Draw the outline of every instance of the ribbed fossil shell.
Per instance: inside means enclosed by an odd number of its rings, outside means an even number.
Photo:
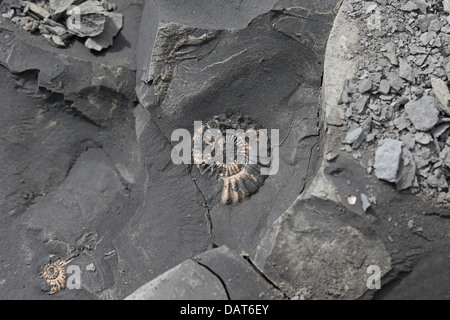
[[[196,165],[202,174],[208,174],[209,177],[223,183],[223,187],[221,201],[222,204],[235,204],[246,198],[250,197],[258,192],[267,177],[261,175],[261,168],[268,166],[262,164],[258,161],[254,164],[249,161],[251,147],[246,139],[235,135],[225,135],[228,129],[240,130],[246,131],[251,129],[258,130],[263,128],[248,117],[240,115],[232,115],[222,114],[215,117],[204,124],[200,130],[194,134],[194,139],[201,139],[206,130],[211,129],[217,129],[222,132],[224,139],[224,162],[213,162],[207,155],[199,154],[197,150],[194,150],[194,158],[203,159],[201,164]],[[234,162],[230,163],[226,163],[226,150],[231,147],[235,149],[234,156]],[[202,151],[213,142],[209,141],[204,141]],[[245,160],[242,164],[237,161],[239,156],[244,156]]]
[[[52,295],[57,293],[61,291],[65,288],[66,284],[66,275],[65,266],[73,260],[68,261],[64,261],[58,258],[52,262],[51,260],[55,259],[55,256],[51,256],[48,264],[44,266],[42,276],[46,283],[49,288],[48,294]]]

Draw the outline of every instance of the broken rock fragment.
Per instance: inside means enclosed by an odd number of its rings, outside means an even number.
[[[23,1],[19,5],[3,16],[19,26],[30,32],[37,31],[54,46],[59,47],[66,47],[67,41],[74,36],[82,38],[89,38],[85,42],[85,46],[96,51],[100,51],[109,47],[113,44],[113,39],[123,27],[123,14],[110,12],[117,8],[116,4],[111,3],[106,0],[97,1],[73,0],[53,0],[45,1]]]
[[[447,189],[448,188],[448,184],[445,175],[444,176],[440,170],[437,170],[436,172],[428,177],[427,182],[429,185],[435,188]]]
[[[72,31],[79,37],[92,37],[100,35],[104,31],[106,20],[105,15],[97,13],[90,13],[86,14],[74,14],[68,18],[67,22],[67,26],[68,30]]]
[[[443,0],[444,11],[447,13],[450,13],[450,0]]]
[[[401,160],[397,176],[396,185],[398,191],[404,190],[408,189],[413,186],[416,179],[416,173],[417,167],[412,154],[405,146],[402,150]]]
[[[445,146],[445,147],[441,153],[440,155],[441,159],[445,165],[449,168],[450,168],[450,148],[449,146]]]
[[[122,28],[123,26],[123,15],[115,13],[109,13],[106,19],[105,27],[104,28],[104,32],[99,35],[95,37],[88,38],[85,43],[85,46],[92,50],[101,51],[113,45],[113,40]]]
[[[447,79],[450,80],[450,56],[448,57],[444,60],[444,68],[446,72],[447,76]]]
[[[450,93],[446,83],[442,80],[438,78],[432,78],[431,81],[433,91],[437,99],[439,100],[440,104],[438,105],[443,112],[448,115],[450,115]]]
[[[414,11],[419,9],[418,5],[412,1],[408,1],[407,3],[400,7],[400,10],[409,12]]]
[[[49,18],[50,17],[50,13],[46,10],[40,6],[32,2],[29,2],[26,6],[24,10],[25,15],[29,10],[31,12],[40,18],[45,19]]]
[[[405,108],[408,117],[411,121],[416,129],[422,131],[428,131],[432,129],[436,125],[439,120],[439,113],[437,101],[434,97],[429,96],[425,96],[418,100],[408,103]]]
[[[377,149],[375,157],[375,162],[374,167],[376,171],[376,175],[378,179],[385,180],[392,183],[396,182],[398,172],[399,168],[402,151],[403,142],[396,140],[390,139],[386,139],[381,146]]]
[[[57,17],[66,12],[70,6],[75,5],[81,2],[80,0],[50,0],[49,6],[50,10],[54,17]]]
[[[368,79],[365,79],[361,81],[359,85],[358,90],[360,93],[364,93],[371,90],[373,85],[372,81]]]
[[[414,74],[414,70],[408,62],[404,60],[400,60],[399,75],[402,78],[410,82],[414,82],[415,79]]]

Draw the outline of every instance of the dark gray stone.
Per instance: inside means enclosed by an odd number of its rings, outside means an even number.
[[[238,252],[243,251],[252,252],[265,230],[288,206],[304,188],[308,176],[312,173],[318,154],[316,147],[318,142],[317,109],[321,78],[321,62],[323,58],[325,41],[334,16],[334,4],[329,3],[318,5],[302,1],[294,1],[288,5],[294,3],[303,5],[294,16],[281,5],[272,13],[263,14],[253,19],[252,23],[243,29],[229,30],[206,29],[172,22],[161,24],[156,38],[153,57],[146,63],[147,71],[140,76],[144,83],[137,86],[141,100],[149,110],[155,124],[168,140],[175,129],[183,128],[192,131],[194,121],[207,121],[216,115],[224,113],[242,113],[269,129],[280,129],[280,141],[284,141],[281,153],[280,171],[277,175],[269,177],[258,193],[236,205],[219,206],[223,183],[201,175],[195,165],[191,170],[191,175],[194,180],[199,204],[209,208],[208,214],[211,218],[213,242],[218,245],[225,245]],[[298,14],[307,14],[317,18],[317,23],[305,25],[302,20],[297,18]],[[294,82],[296,70],[302,70],[302,79]],[[296,67],[286,61],[295,62]],[[277,95],[270,94],[277,90]]]
[[[208,208],[202,206],[202,199],[195,182],[186,167],[174,165],[171,158],[172,147],[151,118],[145,116],[146,110],[134,114],[138,116],[137,122],[148,120],[138,136],[139,149],[146,153],[142,163],[146,171],[142,173],[144,180],[143,185],[144,199],[134,214],[115,237],[114,244],[118,257],[123,262],[123,266],[133,278],[118,278],[119,284],[125,286],[126,281],[127,290],[135,290],[141,285],[190,258],[211,248],[210,231],[207,218]]]
[[[360,297],[366,290],[366,284],[360,280],[370,264],[379,265],[383,273],[390,269],[390,258],[381,241],[365,233],[363,218],[346,210],[332,202],[316,198],[298,201],[275,223],[260,243],[254,260],[257,267],[291,298],[302,288],[308,287],[313,299],[354,299]],[[316,273],[317,269],[323,272]],[[316,277],[310,277],[314,273]]]
[[[204,266],[222,280],[225,286],[230,299],[233,300],[278,300],[283,299],[283,295],[256,271],[257,269],[242,257],[227,247],[223,246],[194,257],[194,260]]]
[[[106,22],[106,18],[105,15],[96,13],[89,13],[85,14],[80,14],[68,16],[67,25],[68,29],[79,37],[94,37],[100,35],[104,30]],[[80,20],[79,24],[76,20],[77,18]]]
[[[121,198],[120,193],[123,187],[119,176],[115,170],[111,161],[105,152],[99,149],[92,149],[81,155],[77,162],[72,169],[71,173],[61,186],[53,193],[39,199],[33,209],[29,211],[31,217],[28,223],[34,227],[43,229],[54,238],[69,243],[75,243],[77,239],[83,231],[88,223],[101,220],[105,223],[108,218],[108,207]]]
[[[191,260],[188,260],[163,274],[140,288],[127,297],[126,300],[227,300],[227,294],[221,282],[218,278],[205,268],[196,263]]]

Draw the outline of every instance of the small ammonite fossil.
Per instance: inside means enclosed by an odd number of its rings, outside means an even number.
[[[63,260],[54,255],[52,255],[48,264],[44,266],[42,276],[46,283],[49,288],[48,294],[52,295],[57,293],[61,291],[65,288],[66,284],[66,275],[65,266],[70,263],[73,259],[66,261]]]
[[[270,166],[270,163],[261,163],[260,158],[251,151],[257,149],[260,136],[259,130],[263,127],[250,118],[242,115],[232,115],[222,114],[215,117],[202,125],[194,134],[194,141],[202,141],[202,149],[193,149],[193,155],[194,159],[202,159],[195,163],[202,174],[206,174],[211,178],[223,183],[221,203],[226,205],[239,203],[240,201],[253,195],[260,189],[267,177],[261,174],[261,168]],[[206,131],[222,133],[222,139],[223,147],[216,149],[212,147],[216,141],[214,137],[204,139]],[[250,135],[241,135],[250,132],[254,133],[254,143],[250,142]],[[220,157],[221,161],[215,161],[217,153],[223,152],[223,156]],[[210,153],[204,151],[209,147],[214,150]],[[269,149],[270,147],[270,142],[266,142]],[[229,149],[234,151],[230,156]]]

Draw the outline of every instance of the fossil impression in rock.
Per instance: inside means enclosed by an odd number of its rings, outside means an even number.
[[[65,266],[70,263],[73,259],[68,261],[64,261],[56,256],[52,255],[48,264],[44,266],[42,276],[46,283],[49,288],[48,294],[52,295],[57,293],[61,291],[65,288],[66,282],[66,275]]]
[[[238,203],[244,199],[256,194],[263,184],[267,177],[261,174],[261,168],[270,166],[270,163],[261,163],[260,158],[250,151],[257,151],[260,138],[259,130],[263,127],[248,117],[240,115],[232,115],[222,114],[215,117],[202,125],[194,134],[194,141],[202,141],[203,145],[201,150],[194,148],[193,153],[194,159],[198,159],[197,166],[202,175],[208,175],[210,179],[214,179],[223,184],[221,203],[225,205]],[[222,137],[222,141],[216,141],[214,137],[210,137],[204,138],[207,131],[221,133]],[[243,133],[255,132],[254,139],[258,144],[250,143],[249,137],[238,133]],[[216,161],[216,154],[224,153],[220,161]],[[227,152],[230,150],[235,150],[231,157]],[[235,130],[235,134],[230,134],[228,130]],[[268,150],[270,149],[270,142],[267,142]],[[205,152],[209,147],[212,152]],[[218,144],[223,146],[223,148],[217,148]]]

